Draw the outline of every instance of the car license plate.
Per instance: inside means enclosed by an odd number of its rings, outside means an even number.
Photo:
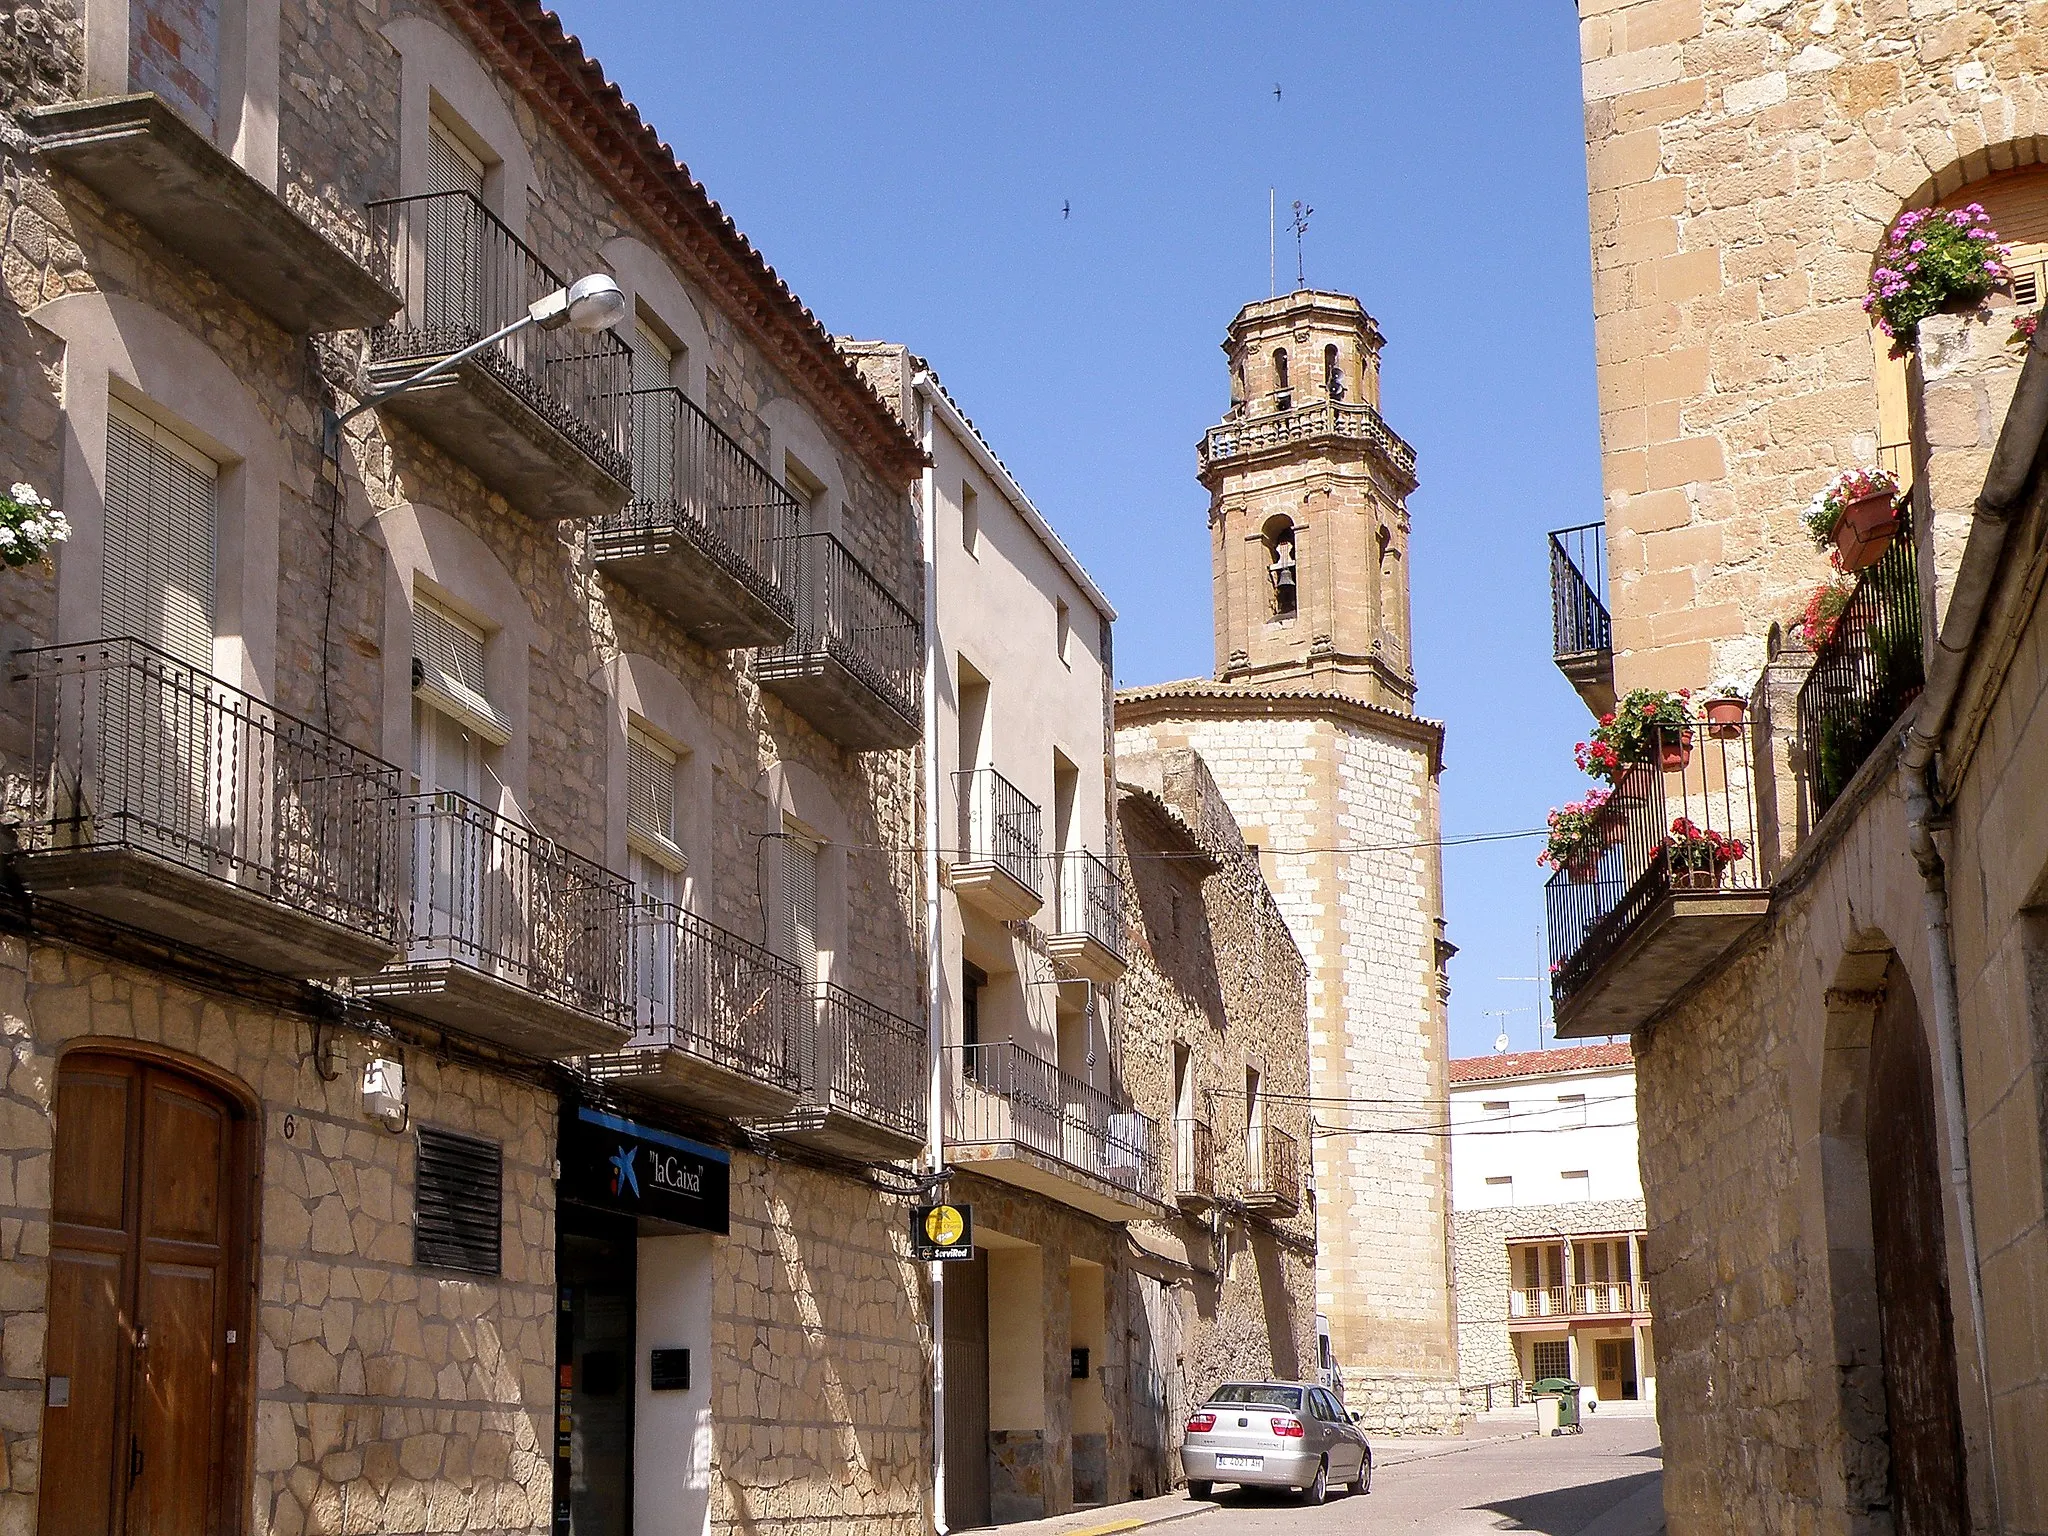
[[[1262,1468],[1263,1458],[1259,1456],[1243,1456],[1218,1454],[1216,1458],[1216,1465],[1219,1470],[1258,1470]]]

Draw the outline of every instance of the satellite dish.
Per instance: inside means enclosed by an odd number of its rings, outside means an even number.
[[[1495,1038],[1494,1051],[1505,1054],[1508,1050],[1511,1042],[1507,1032],[1502,1032]]]

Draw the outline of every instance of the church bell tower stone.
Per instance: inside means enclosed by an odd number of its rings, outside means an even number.
[[[1381,1432],[1451,1429],[1459,1415],[1446,1136],[1430,1133],[1447,1115],[1446,943],[1442,918],[1438,798],[1443,728],[1416,714],[1409,598],[1409,495],[1418,487],[1414,452],[1380,416],[1381,330],[1353,296],[1309,289],[1245,306],[1227,329],[1230,407],[1200,443],[1199,476],[1210,495],[1215,647],[1214,677],[1121,691],[1116,699],[1119,750],[1191,746],[1204,758],[1262,864],[1307,964],[1313,1105],[1306,1107],[1318,1225],[1318,1309],[1327,1315],[1349,1405]]]

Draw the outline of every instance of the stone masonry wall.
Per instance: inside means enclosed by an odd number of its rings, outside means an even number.
[[[1503,1207],[1457,1212],[1454,1217],[1461,1385],[1499,1384],[1522,1375],[1509,1329],[1509,1293],[1514,1285],[1508,1245],[1535,1239],[1569,1237],[1585,1234],[1611,1235],[1642,1230],[1645,1210],[1640,1200],[1571,1202],[1553,1205]]]

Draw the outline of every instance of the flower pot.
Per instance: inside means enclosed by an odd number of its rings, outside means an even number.
[[[1711,699],[1705,706],[1710,738],[1720,740],[1740,739],[1746,706],[1742,699]]]
[[[1657,739],[1658,767],[1665,772],[1680,771],[1690,763],[1693,747],[1692,731],[1686,728],[1674,739],[1665,736],[1660,732]]]
[[[1893,495],[1881,492],[1860,498],[1844,507],[1834,527],[1833,536],[1842,570],[1861,571],[1875,564],[1886,551],[1899,526]]]
[[[1673,871],[1671,875],[1671,887],[1676,890],[1717,890],[1721,882],[1721,869],[1684,869]]]

